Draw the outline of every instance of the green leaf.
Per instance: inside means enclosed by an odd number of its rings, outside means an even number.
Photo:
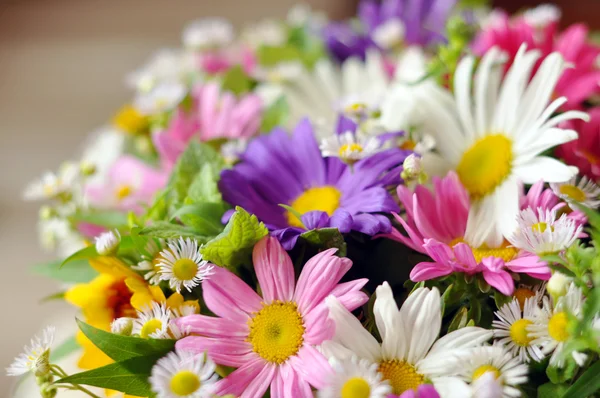
[[[256,216],[250,214],[240,207],[236,207],[236,210],[230,219],[223,232],[207,243],[200,249],[204,259],[221,266],[233,269],[248,259],[253,247],[260,239],[268,234],[268,231],[262,222],[259,222]]]
[[[275,101],[263,114],[260,130],[259,131],[266,133],[271,132],[274,128],[278,126],[285,125],[286,123],[289,112],[288,104],[284,97],[282,96]]]
[[[72,336],[59,345],[55,348],[50,351],[50,357],[51,361],[55,363],[61,359],[67,356],[81,348],[77,342],[75,336]]]
[[[597,361],[585,371],[566,392],[563,396],[563,398],[578,398],[589,397],[600,389],[600,377],[597,376],[600,372],[600,361]]]
[[[455,285],[451,284],[446,288],[441,298],[441,312],[442,316],[443,316],[445,312],[446,304],[452,304],[450,301],[452,297],[451,293]]]
[[[215,168],[212,164],[208,163],[202,166],[199,173],[197,173],[188,190],[187,197],[193,202],[213,202],[217,203],[223,201],[217,185],[218,177],[218,172],[214,170]]]
[[[560,368],[553,366],[549,366],[546,370],[546,374],[552,383],[557,384],[563,383],[573,378],[578,368],[578,367],[573,358],[569,357],[564,361],[564,365]]]
[[[127,214],[122,212],[114,211],[95,211],[97,212],[83,213],[78,213],[72,216],[74,221],[83,222],[92,224],[110,229],[121,228],[127,226]]]
[[[110,389],[122,392],[128,394],[143,397],[147,397],[152,394],[148,380],[152,368],[160,356],[147,355],[128,359],[124,361],[114,363],[95,369],[71,375],[55,382],[57,384],[61,383],[84,385]]]
[[[167,239],[176,239],[180,237],[190,237],[202,242],[206,242],[207,238],[195,232],[192,228],[176,224],[174,224],[164,221],[158,221],[153,224],[140,230],[138,235]]]
[[[210,236],[214,236],[222,232],[224,227],[221,221],[221,219],[226,209],[224,203],[195,203],[197,204],[186,205],[182,207],[173,214],[172,219],[179,218],[186,225],[193,228],[196,233],[200,235]]]
[[[277,65],[278,63],[285,62],[300,60],[301,58],[301,54],[299,50],[292,45],[286,45],[282,46],[262,46],[258,49],[257,54],[258,60],[260,64],[266,67],[273,66]]]
[[[97,251],[95,245],[90,245],[76,252],[67,258],[62,262],[61,267],[68,263],[72,261],[79,260],[85,260],[99,256]]]
[[[346,254],[346,244],[342,235],[337,228],[322,228],[320,229],[310,230],[301,234],[300,237],[312,245],[323,249],[335,248],[339,249],[337,255],[344,257]]]
[[[65,292],[60,292],[56,293],[46,296],[40,300],[40,303],[45,303],[51,301],[64,299],[65,295]]]
[[[499,309],[506,304],[510,303],[513,299],[513,297],[504,295],[496,290],[494,293],[494,299],[497,309]]]
[[[71,283],[85,283],[90,281],[99,274],[92,268],[86,260],[80,259],[82,260],[75,260],[68,263],[61,267],[62,261],[58,260],[50,263],[36,265],[32,269],[34,273],[64,282]]]
[[[468,317],[468,312],[467,308],[463,306],[457,312],[451,322],[448,328],[448,333],[457,330],[466,326],[467,325]]]
[[[223,79],[222,86],[223,90],[227,90],[232,92],[237,95],[245,93],[252,89],[252,81],[250,77],[246,74],[241,66],[237,65],[229,69],[225,74]]]
[[[547,383],[538,387],[537,392],[537,398],[561,398],[566,391],[569,387],[564,384],[559,384]]]
[[[175,340],[163,339],[145,339],[136,337],[116,335],[93,327],[77,319],[78,326],[81,330],[92,342],[95,345],[108,356],[115,361],[122,361],[136,357],[145,356],[164,356],[174,348]]]

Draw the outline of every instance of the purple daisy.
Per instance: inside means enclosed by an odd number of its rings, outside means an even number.
[[[412,152],[398,149],[389,149],[359,161],[350,167],[336,158],[323,158],[316,140],[311,123],[304,119],[296,127],[291,135],[279,127],[268,135],[257,138],[250,143],[240,162],[232,169],[222,171],[219,187],[225,201],[241,207],[254,214],[266,225],[288,250],[294,246],[299,235],[307,230],[329,227],[337,227],[343,234],[352,230],[371,235],[391,232],[391,221],[383,214],[398,210],[398,205],[387,189],[400,183],[401,162]],[[290,206],[294,211],[288,211],[279,204]],[[294,213],[302,215],[299,220]]]

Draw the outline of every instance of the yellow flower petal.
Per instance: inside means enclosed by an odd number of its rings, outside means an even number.
[[[97,271],[101,274],[106,274],[114,276],[116,278],[134,278],[138,279],[143,280],[137,273],[132,270],[125,264],[122,261],[115,257],[105,256],[94,258],[89,260],[90,265]]]

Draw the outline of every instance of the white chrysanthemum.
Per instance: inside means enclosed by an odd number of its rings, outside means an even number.
[[[541,29],[552,23],[559,21],[561,17],[561,13],[560,9],[556,6],[552,4],[542,4],[538,6],[527,10],[523,14],[523,19],[530,25],[536,28]]]
[[[118,230],[102,232],[98,237],[95,238],[95,244],[96,250],[99,254],[104,256],[112,254],[117,250],[121,240],[121,236]]]
[[[460,362],[457,367],[463,380],[475,384],[479,378],[489,373],[493,374],[495,378],[503,387],[503,392],[502,397],[519,397],[522,393],[515,387],[526,382],[527,382],[528,366],[522,363],[519,359],[513,356],[501,346],[487,346],[473,349]]]
[[[233,42],[235,35],[233,26],[228,20],[221,18],[204,18],[192,22],[185,27],[182,36],[183,45],[187,48],[196,50],[200,49],[220,48],[228,45]]]
[[[157,398],[202,398],[211,397],[218,377],[215,372],[216,366],[214,362],[204,354],[200,355],[185,351],[177,350],[168,354],[157,362],[152,369],[149,381],[153,391],[157,394]]]
[[[159,264],[162,259],[160,253],[164,244],[162,239],[154,240],[156,239],[150,239],[145,247],[145,252],[141,256],[142,260],[138,264],[131,267],[134,270],[143,272],[145,278],[151,285],[158,285],[161,281],[159,270],[160,272]]]
[[[571,204],[580,204],[590,208],[595,209],[600,206],[600,187],[585,176],[577,183],[577,178],[575,177],[564,183],[552,183],[550,186],[554,193],[562,199]]]
[[[571,284],[566,295],[559,297],[554,306],[548,297],[544,297],[543,306],[534,323],[528,327],[531,336],[536,339],[531,343],[540,345],[544,354],[547,355],[552,352],[550,360],[550,364],[562,367],[564,362],[560,357],[565,344],[570,338],[568,327],[569,316],[580,317],[584,299],[581,289]],[[586,358],[585,354],[573,351],[573,357],[578,364],[582,365]]]
[[[170,338],[170,322],[173,317],[171,310],[163,303],[152,302],[151,307],[147,307],[141,311],[137,311],[138,318],[134,318],[132,334],[138,335],[142,338],[162,339],[166,339]]]
[[[168,242],[168,248],[160,253],[161,259],[158,265],[161,280],[167,280],[171,289],[181,293],[182,287],[190,291],[205,279],[212,274],[213,265],[202,259],[197,241],[187,238],[184,240],[181,236],[178,240],[173,240]]]
[[[150,115],[169,111],[175,108],[183,99],[187,93],[187,88],[182,84],[178,82],[165,82],[158,83],[151,91],[144,93],[139,93],[134,100],[134,105],[141,114]]]
[[[111,333],[121,335],[129,336],[132,334],[134,325],[134,319],[127,317],[122,317],[116,319],[112,321],[111,326]]]
[[[391,49],[401,44],[405,35],[405,27],[403,21],[397,18],[391,18],[376,28],[372,35],[373,39],[378,46],[384,49]]]
[[[545,255],[562,251],[573,245],[582,230],[583,226],[577,226],[573,219],[568,218],[566,214],[562,214],[560,218],[556,219],[556,211],[538,208],[538,215],[530,208],[526,208],[519,213],[518,218],[518,228],[514,234],[508,238],[510,242],[513,246],[522,250],[540,255]]]
[[[566,66],[562,56],[557,52],[547,55],[532,78],[531,73],[540,55],[539,50],[527,51],[524,44],[516,55],[513,63],[505,76],[503,69],[505,58],[497,48],[490,49],[483,57],[473,76],[475,57],[469,56],[461,60],[454,75],[454,95],[441,86],[431,86],[423,96],[420,105],[425,115],[421,126],[424,133],[432,135],[436,141],[437,154],[426,154],[429,163],[437,164],[437,170],[455,170],[472,198],[465,239],[477,247],[486,244],[490,247],[497,247],[517,229],[516,221],[519,210],[519,181],[529,184],[543,180],[547,182],[560,182],[568,180],[578,172],[576,167],[568,166],[555,159],[539,155],[546,150],[577,138],[577,132],[556,127],[562,121],[578,118],[588,120],[588,114],[578,111],[569,111],[550,117],[566,101],[564,97],[551,101],[556,84]]]
[[[349,131],[339,134],[337,134],[322,140],[320,147],[323,157],[337,157],[346,162],[351,163],[372,155],[376,153],[381,149],[381,145],[378,139],[373,137],[365,137],[359,136]]]
[[[358,319],[342,306],[334,296],[327,298],[329,317],[336,323],[335,334],[332,340],[323,343],[322,348],[325,355],[343,361],[355,356],[377,364],[382,377],[390,383],[394,394],[398,395],[425,383],[432,383],[442,397],[461,398],[469,395],[469,389],[463,381],[453,376],[456,372],[460,354],[467,355],[470,350],[483,344],[492,337],[492,332],[478,327],[464,327],[438,339],[442,321],[440,292],[436,289],[418,288],[410,295],[399,311],[390,287],[385,281],[376,291],[376,298],[373,310],[377,327],[382,339],[381,344],[363,327]]]
[[[23,196],[25,200],[59,199],[64,202],[71,200],[73,192],[76,188],[80,178],[80,174],[78,164],[71,162],[67,162],[60,167],[58,173],[54,173],[49,171],[44,174],[37,180],[29,184],[25,190]]]
[[[143,66],[127,75],[126,82],[128,86],[140,93],[148,93],[153,90],[156,86],[163,82],[180,82],[187,78],[195,72],[196,68],[196,60],[194,54],[174,49],[161,49],[152,55],[149,61]]]
[[[506,347],[510,351],[513,356],[517,356],[522,362],[528,362],[532,359],[538,362],[544,357],[539,346],[533,343],[534,338],[528,331],[528,326],[533,324],[539,310],[535,297],[526,299],[524,308],[522,311],[518,299],[504,305],[495,314],[498,319],[493,321],[492,325],[495,337],[498,343]]]
[[[44,329],[41,337],[37,336],[34,336],[29,345],[24,347],[24,352],[17,356],[11,365],[6,370],[8,376],[19,376],[31,371],[36,372],[40,368],[48,364],[49,351],[54,341],[55,327],[49,326]]]
[[[318,392],[317,397],[322,398],[353,397],[376,398],[386,398],[392,391],[391,387],[387,381],[383,380],[382,376],[378,371],[378,365],[365,359],[359,359],[354,356],[349,359],[340,361],[332,357],[329,361],[334,371],[333,376],[327,381],[327,385]]]

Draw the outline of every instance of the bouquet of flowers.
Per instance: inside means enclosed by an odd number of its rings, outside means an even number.
[[[48,173],[27,188],[25,198],[47,200],[40,212],[39,228],[43,245],[57,252],[56,262],[36,267],[36,271],[61,280],[66,289],[54,296],[82,309],[73,333],[80,349],[79,373],[67,374],[58,363],[65,347],[53,347],[53,328],[47,328],[7,370],[10,375],[34,374],[42,397],[53,397],[68,389],[93,397],[116,392],[139,397],[279,397],[404,398],[589,397],[600,391],[600,215],[594,211],[600,204],[600,69],[597,61],[600,49],[582,23],[559,30],[560,10],[547,4],[512,16],[473,2],[455,4],[455,0],[363,0],[354,19],[335,23],[305,7],[295,7],[285,20],[265,20],[236,34],[227,20],[201,19],[184,28],[182,49],[161,50],[125,80],[135,94],[92,139],[79,160],[65,163],[56,173]]]

